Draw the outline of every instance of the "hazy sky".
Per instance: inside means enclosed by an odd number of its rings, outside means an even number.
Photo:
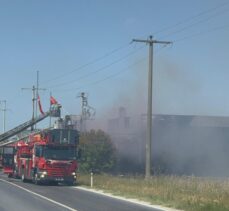
[[[48,110],[49,92],[52,91],[54,97],[63,105],[65,113],[80,114],[80,99],[76,96],[82,91],[88,93],[90,105],[96,108],[98,117],[108,110],[123,105],[131,108],[133,112],[144,113],[146,108],[148,47],[143,44],[130,43],[133,38],[140,38],[145,39],[150,35],[159,40],[174,41],[173,45],[160,49],[164,46],[155,46],[154,65],[154,113],[216,115],[229,115],[228,81],[229,77],[229,0],[125,0],[117,0],[113,1],[101,0],[68,1],[50,0],[5,1],[0,0],[0,100],[7,100],[7,105],[10,110],[7,113],[7,125],[8,129],[29,119],[32,111],[31,100],[32,92],[20,90],[24,87],[32,87],[36,82],[36,71],[40,72],[40,86],[48,90],[40,92],[43,110]],[[0,131],[2,125],[0,120]]]

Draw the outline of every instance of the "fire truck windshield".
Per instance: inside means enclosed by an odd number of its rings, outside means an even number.
[[[65,144],[69,143],[73,144],[77,144],[78,140],[78,132],[76,130],[62,129],[54,129],[50,131],[49,134],[51,142],[56,143]]]
[[[43,154],[45,159],[62,160],[72,160],[76,159],[76,151],[74,147],[57,146],[45,146],[44,149]]]

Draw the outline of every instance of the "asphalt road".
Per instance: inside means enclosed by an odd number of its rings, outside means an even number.
[[[51,211],[67,210],[78,211],[160,211],[157,209],[155,209],[116,199],[94,193],[93,193],[67,186],[44,186],[46,185],[38,186],[31,183],[24,183],[19,180],[15,179],[9,179],[5,176],[0,173],[0,211],[42,211],[46,210]]]

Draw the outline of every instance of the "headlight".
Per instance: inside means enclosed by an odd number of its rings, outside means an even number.
[[[43,175],[47,175],[47,172],[45,171],[40,173]]]
[[[72,175],[75,176],[77,174],[74,172],[72,172]]]

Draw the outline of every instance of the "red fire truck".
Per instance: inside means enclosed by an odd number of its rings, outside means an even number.
[[[66,116],[64,120],[59,118],[54,127],[35,132],[31,132],[29,135],[25,136],[19,140],[14,140],[10,141],[7,139],[40,121],[48,116],[52,116],[56,117],[60,116],[60,106],[54,105],[50,111],[35,119],[29,121],[11,130],[4,134],[0,135],[0,145],[3,146],[3,171],[10,177],[21,178],[22,181],[31,180],[36,184],[45,183],[54,183],[63,182],[69,184],[76,184],[76,172],[78,167],[77,160],[80,154],[78,149],[79,137],[79,132],[72,126],[69,116]]]
[[[31,180],[36,184],[43,183],[54,183],[63,182],[69,184],[74,184],[76,181],[76,173],[78,165],[77,166],[78,149],[77,149],[79,137],[78,131],[71,128],[56,128],[43,130],[39,132],[31,134],[13,145],[9,146],[5,146],[3,149],[3,153],[4,161],[3,159],[4,172],[10,176],[21,178],[22,181]]]

